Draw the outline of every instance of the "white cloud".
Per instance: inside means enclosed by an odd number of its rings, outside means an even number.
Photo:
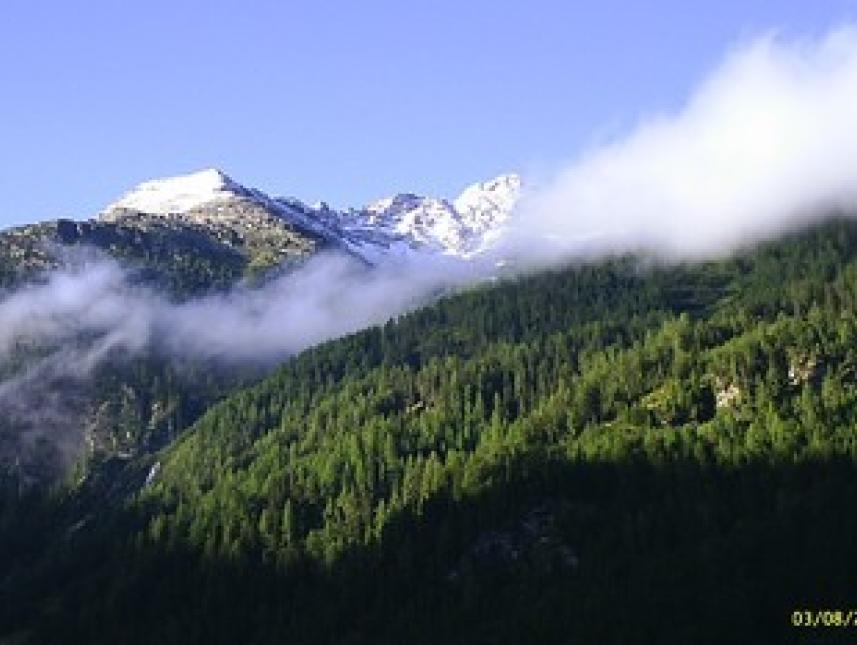
[[[678,113],[644,120],[626,136],[587,153],[535,192],[521,206],[510,240],[523,237],[530,242],[547,236],[567,254],[646,246],[666,254],[687,257],[714,254],[773,235],[790,226],[838,209],[854,209],[857,204],[857,27],[838,28],[819,41],[786,42],[770,34],[731,53],[698,88]],[[548,252],[541,244],[525,255]]]

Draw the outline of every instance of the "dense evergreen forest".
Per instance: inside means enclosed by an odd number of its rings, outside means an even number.
[[[81,483],[44,491],[22,487],[7,473],[0,500],[0,643],[539,643],[850,642],[857,639],[857,627],[793,628],[794,610],[857,610],[857,222],[834,220],[722,260],[674,266],[633,257],[616,257],[472,289],[385,324],[305,351],[260,382],[217,403],[160,453],[128,462],[106,461]]]

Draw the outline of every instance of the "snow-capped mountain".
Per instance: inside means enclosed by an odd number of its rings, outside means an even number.
[[[410,194],[400,194],[377,201],[362,209],[349,211],[343,218],[352,230],[371,230],[383,233],[391,239],[401,240],[411,247],[464,257],[477,253],[485,247],[486,235],[495,231],[505,223],[520,195],[521,183],[518,175],[503,175],[492,180],[468,186],[454,201]]]
[[[102,211],[99,217],[102,221],[126,221],[140,215],[164,217],[195,225],[238,230],[239,234],[271,227],[283,226],[345,248],[373,263],[384,258],[417,252],[436,253],[466,258],[483,251],[490,244],[508,218],[521,193],[521,181],[517,175],[509,174],[467,187],[459,196],[452,200],[402,193],[378,200],[364,207],[337,211],[323,203],[309,205],[295,198],[273,198],[258,190],[247,188],[215,168],[186,175],[144,182]]]
[[[185,175],[147,181],[140,184],[108,207],[104,212],[105,217],[123,212],[137,212],[156,215],[164,215],[185,213],[200,206],[253,196],[249,191],[219,170],[211,168]]]

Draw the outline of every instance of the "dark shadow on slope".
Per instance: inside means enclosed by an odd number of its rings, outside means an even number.
[[[857,496],[857,468],[853,462],[828,460],[795,465],[750,464],[728,469],[682,461],[657,465],[641,461],[571,465],[535,459],[515,465],[513,472],[526,473],[459,502],[444,494],[427,503],[420,518],[408,513],[393,518],[380,545],[349,550],[328,567],[298,558],[282,569],[251,555],[209,560],[179,545],[154,548],[132,540],[116,543],[136,520],[125,516],[70,544],[51,568],[33,575],[28,606],[20,607],[18,633],[40,643],[631,643],[819,643],[854,642],[856,628],[794,629],[790,621],[793,610],[854,609],[857,604],[857,520],[852,505]]]

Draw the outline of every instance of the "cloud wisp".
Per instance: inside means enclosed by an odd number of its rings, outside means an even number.
[[[425,302],[431,296],[449,288],[475,280],[482,270],[477,265],[454,260],[442,261],[416,260],[401,264],[370,269],[343,255],[319,255],[309,260],[300,270],[288,273],[260,287],[237,286],[230,291],[176,302],[153,290],[135,283],[118,263],[103,257],[66,270],[55,271],[43,282],[22,287],[0,302],[0,361],[7,360],[22,347],[83,343],[88,351],[81,353],[74,373],[85,376],[115,349],[131,354],[150,349],[183,359],[211,360],[225,364],[239,362],[274,363],[309,346],[385,320]]]

